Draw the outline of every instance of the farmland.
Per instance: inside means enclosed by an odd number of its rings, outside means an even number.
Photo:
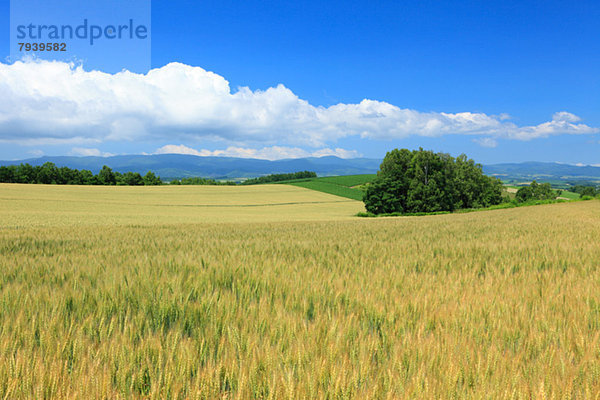
[[[362,200],[364,191],[360,189],[360,186],[370,182],[375,178],[376,174],[362,174],[360,175],[354,175],[326,177],[313,178],[287,182],[288,184],[338,196],[360,201]]]
[[[461,214],[414,217],[362,219],[352,216],[365,208],[359,202],[289,185],[153,187],[68,187],[33,185],[0,185],[0,396],[6,398],[436,398],[596,398],[600,396],[600,295],[596,287],[600,277],[600,201],[587,201]]]
[[[56,225],[158,224],[224,222],[249,222],[351,219],[354,214],[364,210],[362,203],[339,197],[286,185],[268,185],[241,187],[229,186],[172,186],[138,187],[74,186],[0,184],[0,216],[3,226]]]

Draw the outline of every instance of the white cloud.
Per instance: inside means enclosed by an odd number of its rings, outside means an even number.
[[[573,122],[571,123],[579,122],[581,119],[577,116],[571,113],[564,111],[560,111],[562,112],[558,112],[553,115],[553,121],[557,121],[558,122],[562,121],[567,122]]]
[[[598,163],[589,164],[581,163],[576,163],[574,164],[569,164],[579,167],[585,167],[589,166],[594,167],[600,167],[600,164]],[[559,164],[563,164],[565,163],[556,162]]]
[[[335,156],[342,158],[355,158],[362,155],[354,150],[349,150],[338,148],[333,149],[325,148],[310,152],[306,150],[296,147],[273,146],[256,149],[231,146],[223,150],[208,150],[204,149],[198,150],[182,145],[171,145],[163,146],[156,150],[154,154],[183,154],[199,156],[217,156],[228,157],[251,158],[271,160],[312,157]]]
[[[473,141],[483,147],[491,148],[495,148],[498,144],[496,139],[488,137],[482,137],[484,138],[479,138],[473,139]]]
[[[505,114],[423,112],[401,108],[385,102],[366,99],[357,104],[337,104],[329,107],[315,106],[300,98],[283,85],[253,91],[244,86],[233,92],[224,77],[197,67],[172,63],[144,74],[137,74],[126,71],[114,74],[85,70],[81,67],[61,62],[31,61],[0,65],[0,141],[31,145],[43,143],[101,143],[105,141],[136,141],[217,139],[234,143],[260,143],[265,146],[295,146],[323,147],[343,137],[356,136],[373,139],[399,139],[414,135],[432,137],[452,134],[481,136],[489,139],[500,138],[526,140],[564,134],[583,134],[598,133],[599,129],[581,123],[578,117],[565,111],[557,112],[550,121],[530,126],[518,126]]]
[[[211,151],[205,150],[199,151],[184,145],[174,145],[166,145],[156,150],[155,154],[180,154],[200,156],[209,156],[213,155]]]
[[[30,154],[35,157],[40,157],[44,155],[44,151],[43,151],[39,149],[35,149],[28,152]]]
[[[94,148],[72,148],[71,152],[71,155],[80,156],[87,156],[108,157],[115,155],[107,152],[103,152],[98,149]]]
[[[317,157],[330,156],[334,156],[345,159],[361,157],[363,155],[354,150],[348,150],[340,148],[331,149],[329,148],[325,148],[312,152],[310,156]]]

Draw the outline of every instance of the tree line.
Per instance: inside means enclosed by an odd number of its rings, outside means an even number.
[[[163,180],[150,171],[144,176],[136,172],[130,172],[122,173],[114,171],[109,167],[104,165],[97,175],[88,170],[79,170],[66,167],[58,167],[53,163],[47,162],[40,166],[32,166],[29,164],[25,164],[6,166],[0,166],[0,183],[18,183],[41,184],[76,185],[127,185],[131,186],[154,185],[161,185]]]
[[[420,150],[396,149],[387,153],[381,165],[376,178],[368,187],[363,199],[367,211],[374,214],[391,213],[416,213],[446,211],[467,208],[479,208],[499,204],[503,201],[502,192],[503,185],[499,179],[484,175],[481,166],[463,154],[455,158],[447,154]]]
[[[240,182],[230,181],[218,181],[214,179],[197,177],[185,178],[173,180],[169,184],[176,185],[250,185],[263,184],[277,182],[300,179],[311,178],[316,178],[317,176],[316,172],[306,171],[299,171],[301,172],[274,174],[272,174],[255,178],[251,178]]]
[[[240,183],[240,184],[244,185],[263,184],[275,182],[286,181],[291,180],[311,178],[317,178],[317,173],[310,171],[298,171],[300,172],[289,173],[273,174],[245,180]]]
[[[238,184],[234,181],[217,181],[213,179],[208,178],[194,177],[189,177],[187,178],[177,179],[170,181],[170,185],[229,185],[229,186]]]
[[[571,186],[568,190],[572,192],[577,193],[582,197],[586,196],[593,197],[600,195],[600,191],[597,187],[591,186],[580,185]]]
[[[18,165],[0,166],[0,183],[56,184],[61,185],[127,185],[131,186],[154,185],[164,184],[161,178],[150,171],[143,176],[136,172],[120,173],[105,165],[96,175],[89,170],[79,170],[66,167],[57,167],[53,162],[47,162],[40,166],[33,166],[27,163]],[[261,184],[291,180],[317,177],[316,172],[306,171],[292,173],[274,174],[246,180],[238,184],[246,185]],[[219,181],[210,178],[194,177],[175,179],[168,183],[172,185],[237,185],[236,181]]]

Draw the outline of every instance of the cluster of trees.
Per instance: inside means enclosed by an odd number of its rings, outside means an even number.
[[[315,172],[307,171],[300,171],[301,172],[275,174],[254,178],[248,179],[239,183],[241,185],[248,185],[263,184],[297,179],[314,178],[318,176]],[[175,185],[237,185],[236,181],[218,181],[208,178],[192,177],[190,178],[184,178],[171,181],[170,184]]]
[[[569,191],[580,194],[581,197],[586,196],[595,197],[599,195],[600,195],[600,192],[596,187],[592,186],[576,185],[574,186],[569,188]]]
[[[162,179],[150,171],[143,176],[136,172],[120,173],[105,165],[95,176],[90,170],[79,170],[66,167],[57,167],[54,163],[48,162],[40,166],[33,166],[26,164],[7,166],[0,166],[0,183],[20,183],[74,185],[128,185],[132,186],[151,185],[163,185]],[[302,171],[293,173],[275,174],[247,180],[241,183],[245,185],[260,184],[289,180],[318,177],[315,172]],[[208,178],[191,177],[172,180],[169,184],[176,185],[237,185],[235,181],[218,181]]]
[[[48,162],[40,166],[32,166],[29,164],[24,164],[9,166],[0,166],[0,183],[19,183],[42,184],[77,185],[129,185],[133,186],[142,185],[159,185],[163,183],[160,178],[150,171],[144,176],[136,172],[131,172],[121,173],[112,171],[108,166],[104,166],[100,172],[95,175],[90,170],[83,170],[71,169],[67,167],[57,167],[54,163]]]
[[[301,172],[287,173],[277,174],[273,174],[256,178],[247,179],[240,184],[246,185],[263,184],[282,181],[301,179],[312,178],[317,178],[317,173],[310,171],[299,171]]]
[[[550,183],[546,183],[538,184],[534,179],[529,186],[524,186],[518,189],[515,196],[516,200],[520,202],[524,202],[534,200],[548,200],[555,199],[560,193],[553,190],[551,187]]]
[[[483,174],[481,166],[464,155],[455,158],[447,154],[421,150],[398,149],[388,152],[381,165],[377,177],[368,187],[363,199],[367,211],[375,214],[390,213],[414,213],[444,211],[451,211],[463,208],[479,208],[502,203],[502,184],[500,180]]]
[[[178,180],[174,180],[170,181],[170,185],[236,185],[236,182],[232,181],[217,181],[213,179],[208,178],[194,177],[184,178]]]

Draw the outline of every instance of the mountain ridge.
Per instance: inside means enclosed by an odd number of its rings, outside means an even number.
[[[305,170],[313,171],[322,176],[376,173],[382,160],[365,158],[345,159],[333,156],[299,158],[295,159],[270,160],[246,158],[206,156],[185,155],[179,154],[160,154],[158,155],[121,155],[105,157],[95,156],[45,156],[20,160],[6,161],[0,161],[0,165],[17,165],[23,163],[28,163],[34,166],[50,162],[54,163],[58,167],[67,167],[77,169],[87,169],[96,174],[104,164],[119,172],[138,172],[142,174],[150,170],[162,177],[168,179],[200,176],[208,178],[245,178],[256,177],[276,173],[287,173]]]
[[[287,173],[307,170],[316,172],[320,176],[363,174],[372,174],[378,171],[382,159],[359,158],[345,159],[334,156],[314,157],[271,160],[248,158],[204,156],[177,154],[158,154],[156,155],[119,155],[106,157],[94,156],[45,156],[20,160],[0,161],[0,165],[17,165],[23,163],[34,165],[41,165],[46,162],[52,162],[59,167],[66,167],[78,169],[87,169],[96,174],[104,164],[119,172],[137,172],[144,174],[150,170],[165,179],[169,179],[200,176],[208,178],[223,179],[249,178],[278,173]],[[543,179],[558,180],[581,179],[600,179],[600,166],[581,166],[551,162],[528,161],[520,163],[504,163],[481,165],[485,174],[496,176],[504,180],[520,180]]]

